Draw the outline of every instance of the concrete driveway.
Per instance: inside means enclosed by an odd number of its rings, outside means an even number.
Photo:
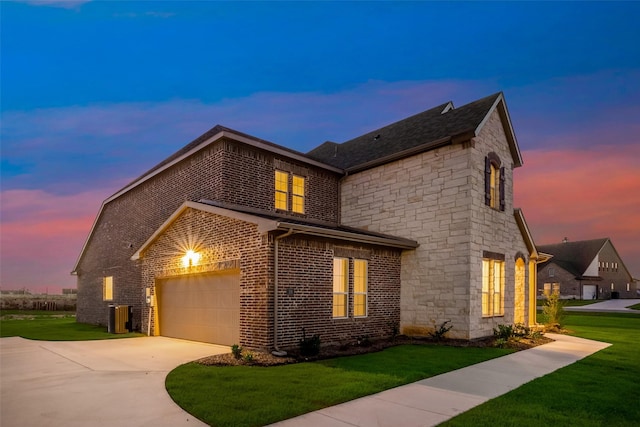
[[[158,337],[149,337],[95,341],[62,342],[34,341],[14,337],[0,339],[0,423],[1,427],[24,426],[155,426],[205,426],[173,402],[165,390],[164,383],[167,373],[179,365],[209,355],[229,352],[229,347]]]
[[[626,312],[640,314],[640,311],[626,308],[640,303],[640,299],[612,299],[583,306],[565,307],[566,311],[598,312],[613,312],[624,313]]]

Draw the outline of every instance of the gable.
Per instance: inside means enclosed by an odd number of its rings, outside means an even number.
[[[309,157],[351,172],[365,169],[446,145],[464,142],[480,134],[488,119],[494,111],[498,112],[515,166],[522,166],[522,160],[504,98],[502,93],[497,93],[455,109],[451,101],[340,144],[326,142],[307,153]]]

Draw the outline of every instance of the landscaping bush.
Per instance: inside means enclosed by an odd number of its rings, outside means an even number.
[[[564,309],[564,302],[560,299],[558,294],[550,294],[547,298],[543,307],[543,313],[547,319],[545,323],[548,327],[557,328],[561,328],[563,320],[565,314]]]
[[[434,326],[434,331],[429,333],[430,337],[437,341],[442,341],[445,337],[447,332],[453,328],[453,325],[447,325],[452,322],[450,321],[452,320],[445,320],[440,326],[436,328]]]

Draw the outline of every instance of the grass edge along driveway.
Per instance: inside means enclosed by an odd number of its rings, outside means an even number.
[[[381,352],[308,363],[266,368],[241,366],[235,367],[210,367],[191,363],[180,366],[168,375],[166,383],[169,394],[186,411],[213,426],[247,425],[254,426],[265,425],[473,364],[507,354],[509,350],[490,348],[466,348],[438,346],[404,345],[387,349]],[[640,408],[635,403],[640,392],[640,364],[636,361],[640,350],[640,315],[611,313],[567,313],[566,326],[576,336],[613,343],[608,348],[479,406],[444,423],[449,426],[486,426],[507,425],[528,426],[552,425],[593,426],[635,426],[640,418]]]
[[[513,350],[496,348],[452,347],[436,345],[401,345],[370,354],[343,357],[320,361],[270,367],[244,366],[204,366],[194,363],[185,364],[170,372],[166,380],[167,389],[173,400],[185,410],[206,423],[215,426],[259,426],[272,423],[429,377],[511,353]]]

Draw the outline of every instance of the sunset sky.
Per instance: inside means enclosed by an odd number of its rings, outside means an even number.
[[[70,274],[103,200],[136,177],[213,126],[219,124],[304,152],[328,140],[340,142],[451,100],[457,106],[499,91],[504,93],[525,165],[515,171],[515,206],[522,207],[537,245],[609,236],[634,277],[640,277],[640,24],[640,2],[532,2],[301,2],[35,1],[0,1],[1,52],[1,231],[0,288],[54,293],[77,284]]]

